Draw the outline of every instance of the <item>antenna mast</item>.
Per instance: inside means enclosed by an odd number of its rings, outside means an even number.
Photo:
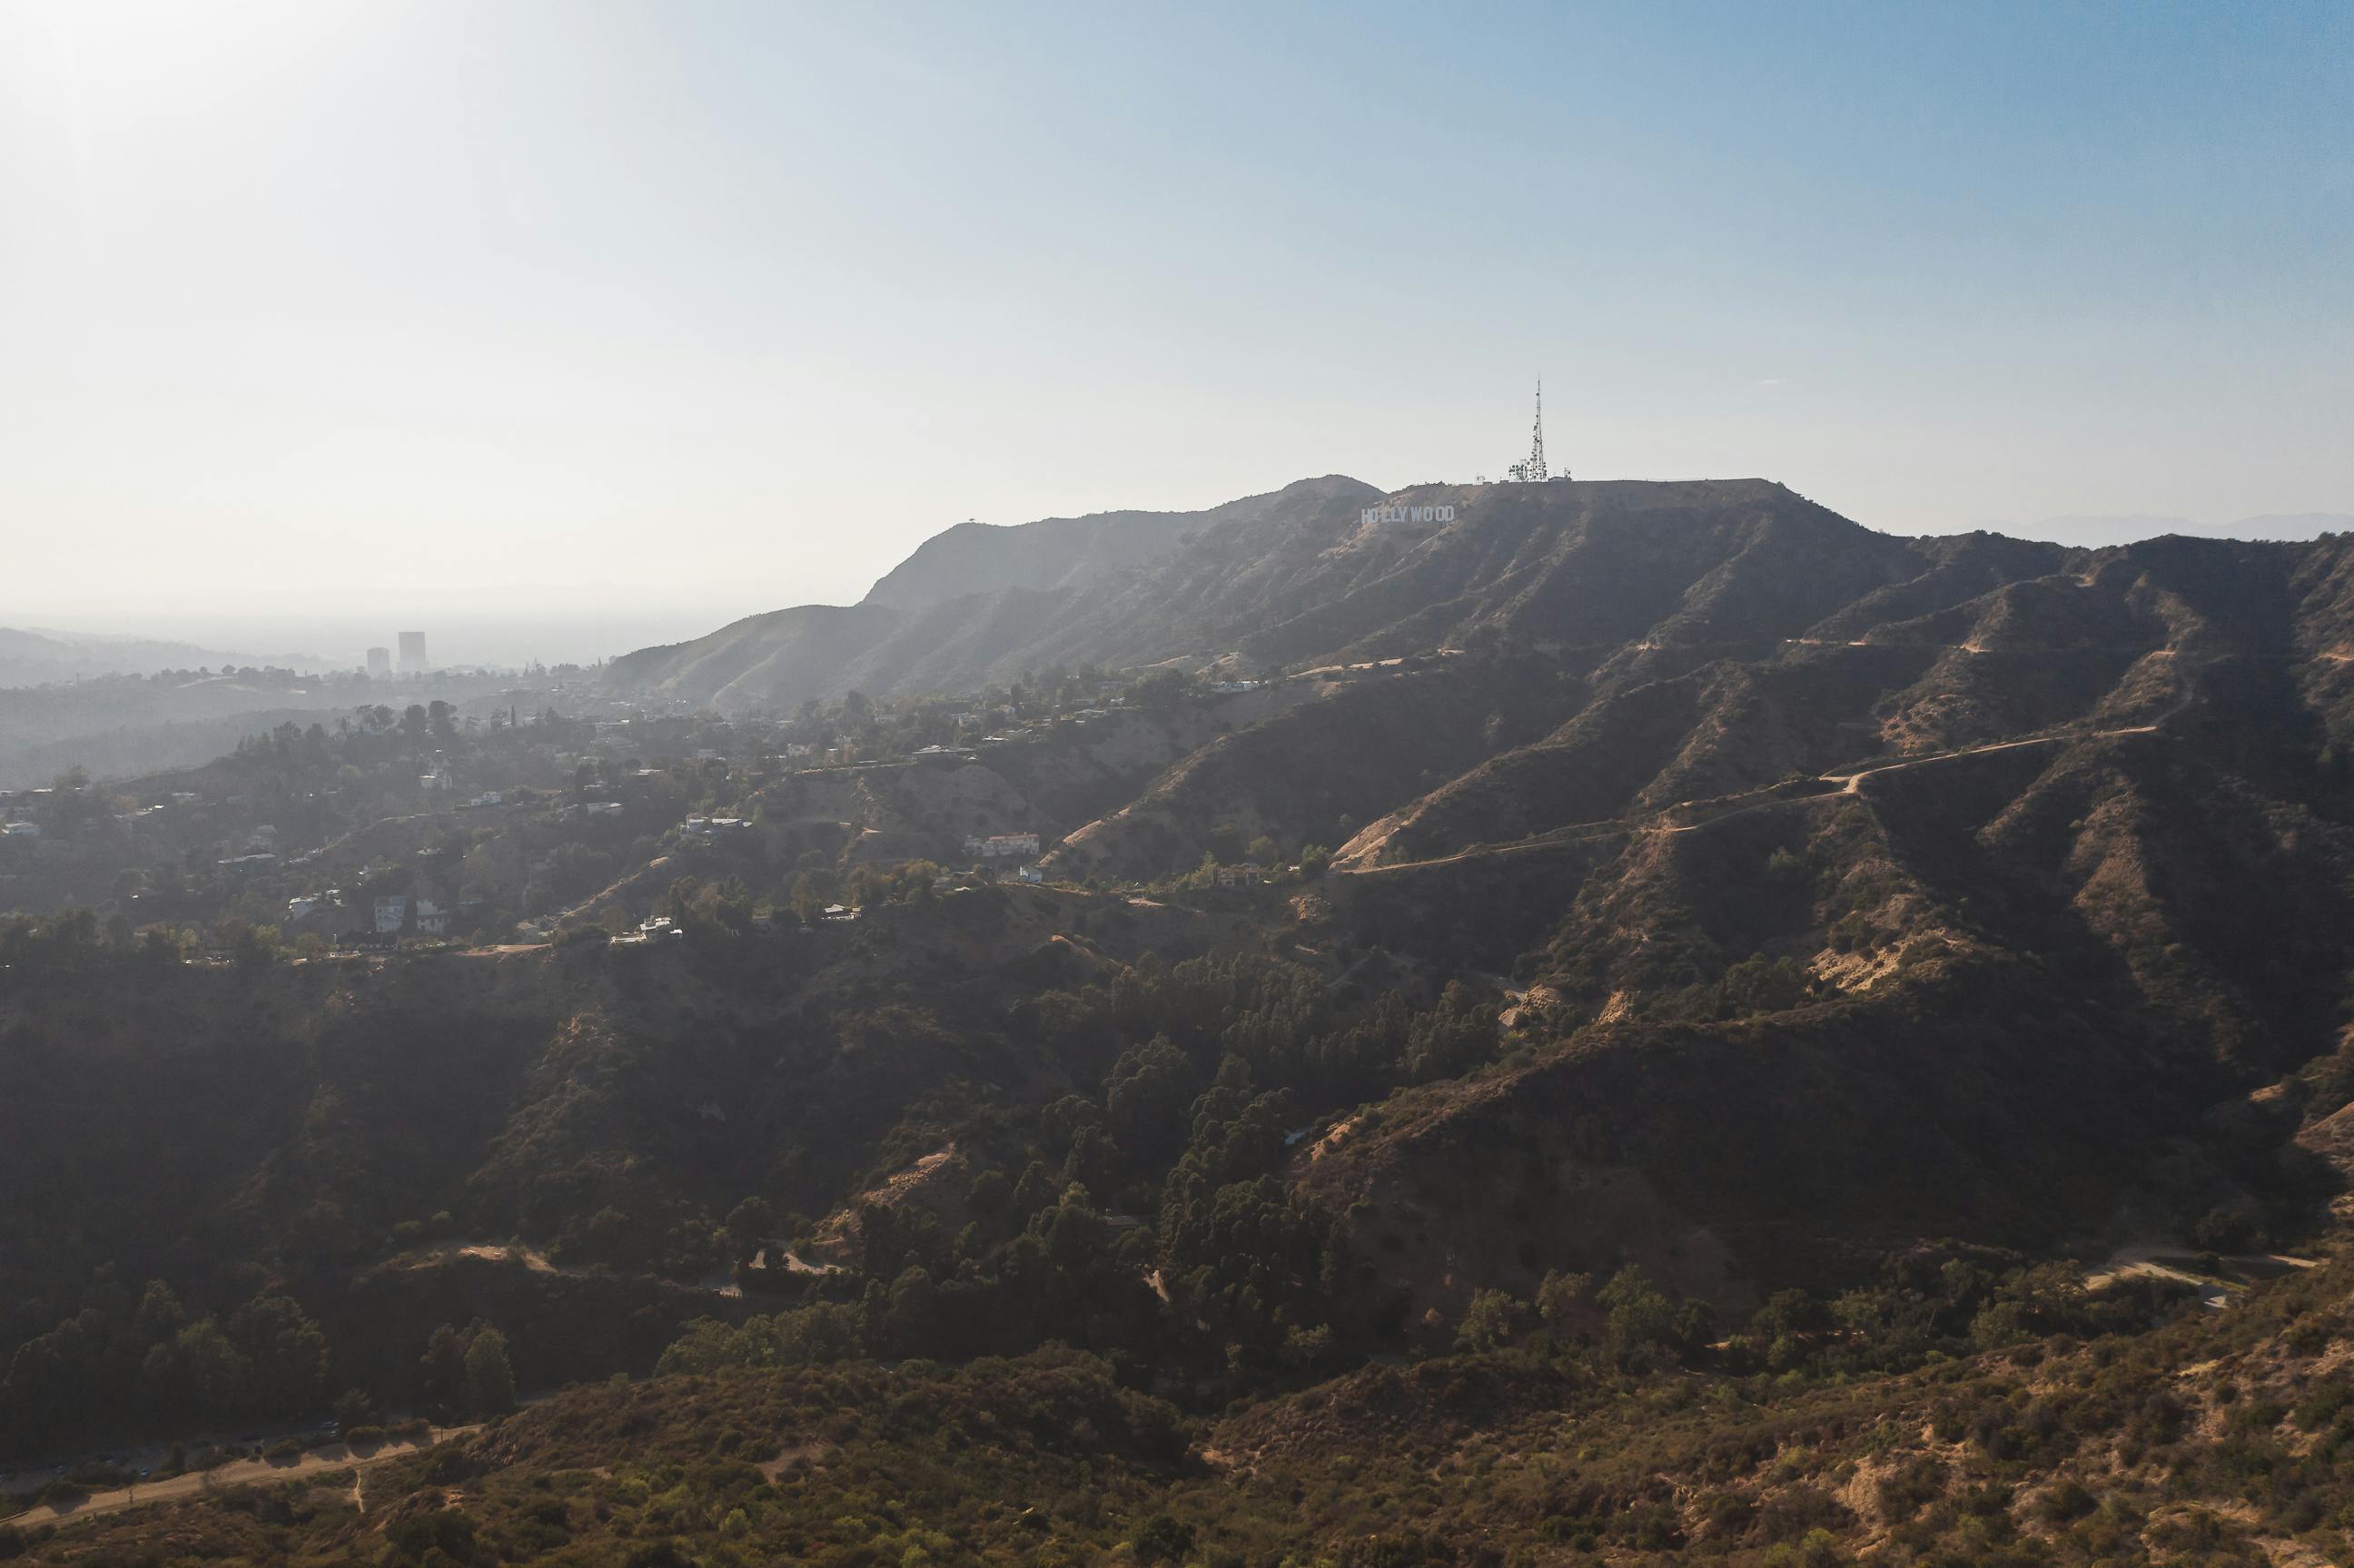
[[[1542,398],[1542,379],[1537,382],[1534,422],[1532,428],[1531,456],[1522,461],[1511,465],[1507,471],[1510,479],[1520,482],[1543,482],[1553,477],[1549,472],[1543,449]],[[1565,472],[1560,478],[1568,478]]]
[[[1527,464],[1527,476],[1531,481],[1543,482],[1549,477],[1543,448],[1542,415],[1542,378],[1536,382],[1535,416],[1533,427],[1532,453]]]

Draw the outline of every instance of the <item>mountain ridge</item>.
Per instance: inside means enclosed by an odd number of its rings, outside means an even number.
[[[1157,512],[1126,509],[1001,526],[969,521],[933,535],[874,584],[861,604],[917,611],[947,599],[1016,588],[1048,590],[1081,585],[1155,560],[1205,526],[1260,521],[1279,504],[1300,494],[1352,493],[1368,487],[1343,476],[1327,474],[1197,511]]]
[[[1661,619],[1683,592],[1756,541],[1754,525],[1772,516],[1784,551],[1841,557],[1828,539],[1882,538],[1767,480],[1562,482],[1548,485],[1416,486],[1384,495],[1343,476],[1327,476],[1195,514],[1107,514],[1000,530],[960,527],[928,541],[854,607],[808,606],[746,619],[695,641],[626,654],[608,673],[616,687],[712,703],[725,710],[782,705],[857,686],[871,695],[968,689],[1052,664],[1278,663],[1415,649],[1486,625],[1501,634],[1558,634],[1563,618],[1602,618],[1586,637],[1625,637],[1638,628],[1607,617],[1631,589]],[[1673,560],[1635,539],[1639,522],[1698,543]],[[1689,612],[1702,621],[1728,613],[1722,592],[1705,592]],[[1043,552],[1075,564],[1007,584]],[[1138,526],[1150,528],[1159,553],[1136,559]],[[1405,508],[1418,520],[1369,516],[1374,502]],[[942,577],[982,583],[979,590],[945,595]],[[1423,508],[1452,508],[1449,524],[1420,515]],[[1624,556],[1619,575],[1586,569]],[[1720,589],[1738,581],[1745,568],[1733,563]]]

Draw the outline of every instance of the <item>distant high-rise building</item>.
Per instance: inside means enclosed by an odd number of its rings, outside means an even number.
[[[388,649],[380,646],[368,648],[366,657],[367,673],[372,679],[388,679],[392,673],[391,654]]]
[[[430,667],[427,658],[425,634],[421,631],[403,631],[398,634],[400,670],[403,674],[421,674],[429,672]]]

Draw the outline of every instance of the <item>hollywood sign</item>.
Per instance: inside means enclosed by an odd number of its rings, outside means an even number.
[[[1362,525],[1405,523],[1451,523],[1455,516],[1455,508],[1450,505],[1405,506],[1385,505],[1363,509]]]

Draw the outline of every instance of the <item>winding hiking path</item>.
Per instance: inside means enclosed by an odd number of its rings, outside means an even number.
[[[1801,794],[1775,794],[1788,786],[1779,785],[1712,802],[1684,800],[1658,811],[1632,817],[1567,825],[1509,843],[1472,846],[1443,856],[1377,864],[1333,865],[1329,875],[1359,877],[1415,871],[1452,863],[1560,847],[1619,834],[1692,832],[1743,814],[1780,807],[1809,805],[1859,796],[1865,779],[1978,756],[2032,747],[2161,733],[2164,725],[2188,708],[2194,694],[2185,686],[2167,710],[2147,723],[2094,730],[2072,729],[1966,747],[1819,774],[1813,781],[1839,788]],[[1671,821],[1675,814],[1704,810],[1712,805],[1723,806],[1695,821]]]

